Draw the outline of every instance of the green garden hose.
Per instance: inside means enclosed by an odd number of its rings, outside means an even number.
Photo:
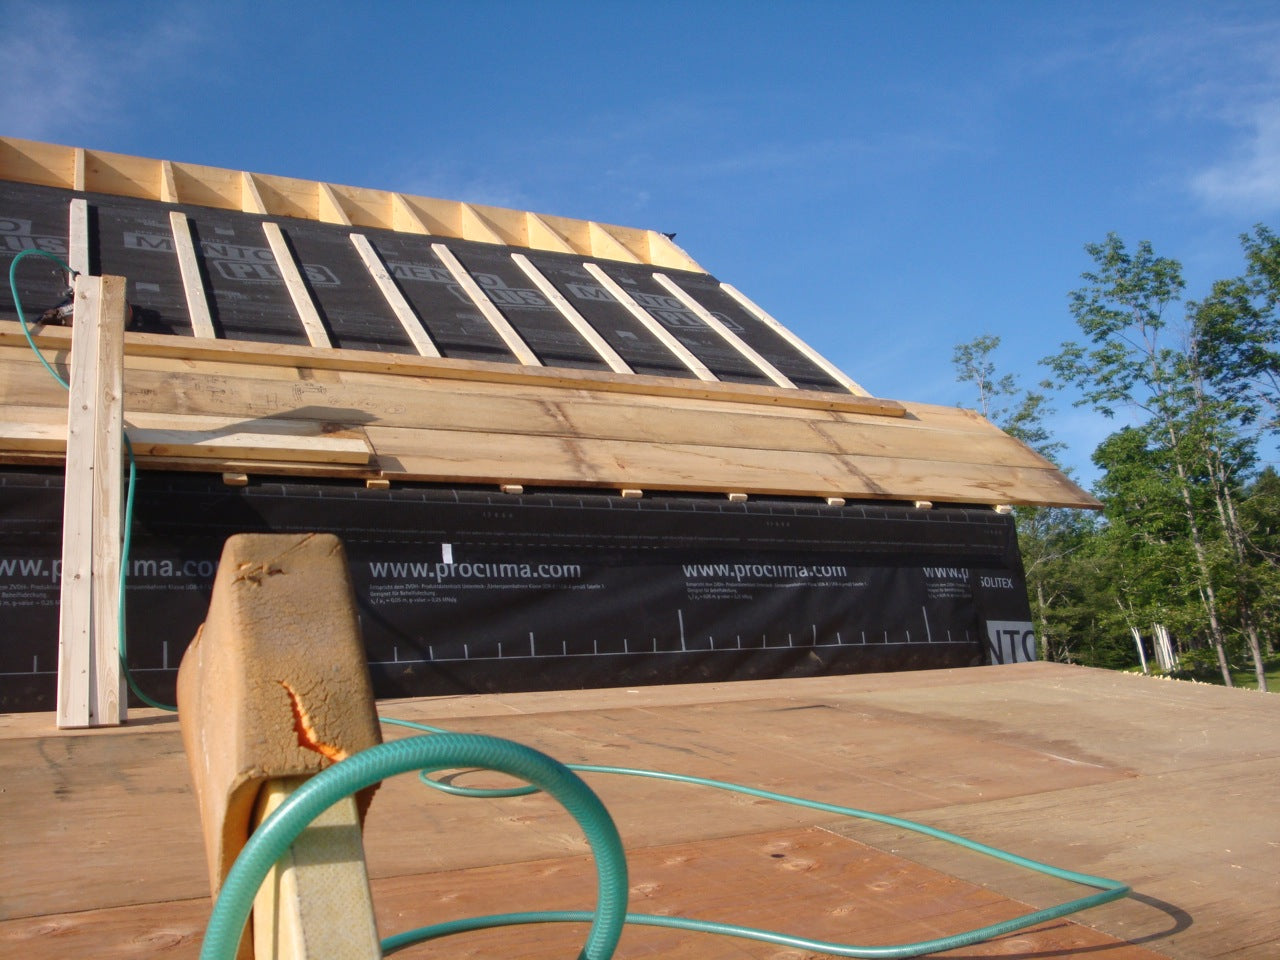
[[[545,790],[557,798],[584,828],[596,859],[599,891],[598,910],[520,912],[461,919],[421,927],[385,938],[380,945],[384,957],[415,944],[467,932],[519,925],[565,922],[591,924],[591,933],[579,960],[609,960],[616,945],[622,923],[732,936],[843,957],[866,958],[906,958],[968,946],[1125,897],[1131,888],[1117,881],[1058,868],[905,819],[704,778],[642,769],[559,763],[518,744],[487,737],[449,733],[440,728],[392,718],[381,718],[383,723],[426,731],[435,735],[385,743],[334,765],[304,784],[249,840],[224,884],[211,917],[200,960],[231,960],[257,890],[271,864],[280,858],[307,823],[336,800],[386,777],[417,768],[426,783],[451,794],[472,797],[512,797]],[[616,831],[602,804],[575,773],[616,774],[694,784],[884,824],[927,835],[1045,875],[1094,888],[1099,892],[1002,922],[930,940],[888,945],[853,945],[711,921],[626,912],[626,864],[620,845],[615,848]],[[525,786],[493,790],[460,787],[431,778],[430,773],[469,766],[505,772],[525,781]],[[513,756],[563,772],[548,780],[540,766],[533,770],[506,760]]]
[[[450,734],[439,736],[423,736],[383,743],[335,764],[306,781],[253,833],[225,879],[206,930],[200,960],[232,960],[255,897],[267,872],[309,822],[339,799],[393,775],[415,769],[437,770],[463,766],[476,766],[509,774],[541,789],[557,799],[582,827],[596,861],[598,897],[597,908],[585,918],[592,926],[578,960],[608,960],[612,955],[625,923],[628,887],[626,858],[613,820],[597,796],[566,766],[530,748],[506,740],[474,734]]]

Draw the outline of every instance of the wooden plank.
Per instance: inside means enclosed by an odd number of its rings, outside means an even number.
[[[738,336],[690,295],[662,273],[654,273],[654,279],[740,354],[778,386],[787,389],[795,389],[795,384],[772,364]]]
[[[664,346],[686,367],[702,381],[717,381],[718,379],[710,370],[626,291],[595,263],[584,263],[584,269],[620,303]]]
[[[278,224],[269,221],[263,223],[263,229],[284,283],[294,304],[311,346],[318,348],[332,347],[326,330],[300,272],[298,266]]]
[[[98,278],[81,276],[76,281],[77,336],[72,339],[73,360],[69,394],[59,644],[57,722],[60,727],[118,724],[124,717],[118,649],[121,506],[122,357],[125,316],[124,278]]]
[[[506,319],[475,280],[470,275],[452,252],[444,244],[434,243],[432,249],[477,308],[520,362],[527,366],[541,366],[541,362],[519,334]]]
[[[251,419],[130,411],[126,421],[134,454],[144,462],[149,458],[180,458],[291,461],[337,464],[368,464],[371,452],[359,429],[335,430],[333,424],[317,420]],[[66,412],[55,408],[5,407],[3,413],[22,419],[0,421],[0,450],[60,453],[66,449]]]
[[[721,288],[749,312],[772,329],[782,338],[807,358],[852,393],[863,396],[872,395],[799,337],[730,284],[722,283]]]
[[[420,357],[407,354],[387,355],[360,351],[223,340],[203,340],[131,332],[126,339],[128,356],[171,357],[179,368],[188,368],[203,361],[255,364],[281,369],[296,377],[296,369],[304,368],[317,377],[324,370],[418,378],[422,377],[479,382],[534,385],[572,391],[587,389],[647,395],[743,401],[781,407],[855,412],[896,418],[905,416],[907,406],[898,401],[836,393],[783,390],[777,387],[639,375],[625,376],[608,372],[522,366],[505,363]],[[0,345],[28,350],[19,323],[0,320]],[[47,328],[34,337],[37,346],[56,348],[66,346],[71,334],[62,328]],[[971,411],[957,410],[957,415],[972,415]]]
[[[194,335],[201,338],[216,339],[217,335],[212,319],[188,219],[181,211],[172,211],[170,215],[171,230],[183,284],[184,292]]]
[[[90,274],[88,208],[85,198],[76,198],[70,201],[69,218],[68,265],[74,273],[85,275]]]
[[[304,829],[281,859],[269,870],[253,906],[254,960],[368,960],[382,955],[361,839],[361,821],[354,798],[348,795],[320,814]],[[259,823],[276,810],[306,779],[288,778],[269,782],[261,792],[256,818]]]
[[[528,239],[528,245],[533,248],[572,254],[580,252],[543,217],[530,212],[526,214],[526,232]]]
[[[525,434],[477,433],[446,430],[411,430],[370,425],[365,430],[384,474],[400,473],[409,478],[441,482],[494,483],[521,482],[527,485],[564,485],[723,493],[741,492],[780,496],[837,496],[913,502],[924,496],[939,502],[982,503],[1040,503],[1058,506],[1079,505],[1079,491],[1057,471],[923,460],[793,452],[782,458],[776,451],[722,446],[538,437]]]
[[[587,342],[615,373],[630,374],[634,372],[629,365],[525,255],[513,252],[512,259],[530,279],[541,293],[554,305],[561,314]]]
[[[0,178],[17,182],[71,189],[76,189],[76,167],[75,148],[12,137],[0,137]]]
[[[552,393],[506,384],[488,384],[460,393],[447,381],[363,375],[356,382],[270,381],[131,367],[129,409],[160,414],[216,415],[231,419],[280,418],[319,424],[324,409],[353,411],[356,419],[383,425],[485,433],[518,422],[521,432],[583,442],[618,440],[658,446],[675,442],[690,450],[705,446],[717,451],[738,448],[779,453],[793,450],[834,456],[857,455],[875,480],[898,473],[894,460],[935,462],[943,470],[948,461],[969,466],[1021,503],[1032,502],[1043,482],[1025,487],[1018,471],[1030,468],[1033,479],[1046,470],[1056,475],[1048,462],[971,413],[951,408],[910,405],[911,418],[895,419],[711,401],[698,398],[661,398],[593,391]],[[33,363],[20,365],[28,374],[0,376],[0,400],[12,403],[52,393]],[[1063,478],[1052,495],[1059,504],[1069,490],[1071,505],[1096,507],[1096,501]],[[963,503],[969,498],[932,487],[929,494],[908,490],[905,499]],[[721,457],[717,453],[709,462],[717,465],[711,489],[722,491]],[[831,488],[810,491],[805,495],[839,496],[849,492]],[[429,434],[419,440],[423,446],[441,442]],[[1004,502],[997,493],[974,502]],[[14,368],[12,363],[0,360],[0,375]],[[622,485],[646,486],[632,479]]]
[[[72,338],[67,423],[66,484],[64,494],[62,565],[59,612],[58,675],[56,721],[59,728],[91,726],[95,718],[92,707],[95,687],[93,672],[93,531],[95,511],[94,488],[94,398],[99,352],[98,338],[94,335],[96,314],[101,308],[101,286],[99,278],[84,277],[75,283],[75,308],[77,319],[86,335]]]
[[[394,384],[308,384],[303,410],[345,409],[351,417],[389,426],[504,432],[517,422],[522,432],[540,436],[719,446],[965,462],[1052,469],[1047,460],[985,424],[889,420],[869,417],[857,422],[837,421],[819,412],[814,420],[771,408],[602,394],[567,398],[478,390],[461,393],[447,382],[417,381]],[[131,368],[130,378],[139,393],[129,396],[130,423],[153,428],[165,427],[164,418],[179,417],[168,425],[183,431],[208,431],[211,439],[229,432],[284,432],[270,423],[295,424],[290,435],[315,436],[324,428],[323,413],[313,413],[302,419],[289,419],[289,406],[297,404],[292,384],[164,372],[158,376]],[[0,439],[0,450],[38,449],[15,427],[12,444]],[[5,420],[30,423],[34,417],[29,406],[8,406]],[[15,378],[15,400],[26,378]],[[207,424],[188,417],[213,417]]]
[[[344,226],[352,226],[351,221],[343,207],[342,203],[331,186],[322,182],[317,184],[317,201],[318,209],[317,218],[322,222],[338,224]]]
[[[397,285],[369,240],[363,234],[351,233],[350,238],[359,256],[402,328],[421,356],[440,357],[440,353],[425,327]]]
[[[126,278],[116,276],[100,277],[101,301],[91,328],[99,342],[93,404],[94,451],[93,456],[93,559],[92,563],[93,647],[93,689],[91,704],[91,721],[97,725],[116,725],[126,720],[127,704],[120,660],[122,531],[123,527],[123,340],[129,309],[126,299]]]
[[[269,211],[259,190],[254,176],[248,172],[241,172],[241,208],[244,212],[262,215],[268,214]]]

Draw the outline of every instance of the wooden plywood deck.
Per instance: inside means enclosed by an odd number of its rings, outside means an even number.
[[[962,670],[688,686],[413,700],[380,704],[382,714],[518,739],[566,761],[656,768],[737,782],[908,817],[1064,867],[1121,879],[1134,885],[1135,897],[955,955],[1125,959],[1280,956],[1280,820],[1273,812],[1280,767],[1280,697],[1047,664]],[[177,725],[173,717],[140,710],[126,729],[55,732],[50,714],[0,716],[0,954],[30,958],[157,956],[194,958],[209,907],[202,848]],[[612,811],[631,855],[632,909],[727,920],[848,942],[880,943],[940,936],[1079,895],[1079,890],[891,828],[674,784],[591,775],[590,782]],[[443,797],[401,777],[384,785],[371,811],[366,837],[375,901],[383,935],[440,919],[516,909],[583,908],[591,903],[592,880],[584,846],[571,821],[544,797],[480,802]],[[577,952],[583,929],[542,927],[476,935],[421,947],[406,955],[560,957]],[[801,958],[802,950],[652,929],[627,932],[617,956]]]

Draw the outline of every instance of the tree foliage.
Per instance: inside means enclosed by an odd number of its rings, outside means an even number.
[[[1131,248],[1115,233],[1084,249],[1091,263],[1067,301],[1078,334],[1043,361],[1054,376],[1031,390],[1021,389],[1018,372],[1002,369],[996,358],[1000,339],[987,333],[955,348],[956,379],[971,386],[981,413],[1051,459],[1063,448],[1052,436],[1050,398],[1055,389],[1070,388],[1080,404],[1119,424],[1092,454],[1100,473],[1094,492],[1105,506],[1100,516],[1060,510],[1018,510],[1017,519],[1032,609],[1045,658],[1123,668],[1139,661],[1133,636],[1150,636],[1156,623],[1170,630],[1185,666],[1214,666],[1229,685],[1233,668],[1251,665],[1260,687],[1265,688],[1264,660],[1275,653],[1274,635],[1280,628],[1280,476],[1270,467],[1258,470],[1258,447],[1280,439],[1280,237],[1261,224],[1242,237],[1243,269],[1239,276],[1217,281],[1200,300],[1185,301],[1181,265],[1142,242]]]

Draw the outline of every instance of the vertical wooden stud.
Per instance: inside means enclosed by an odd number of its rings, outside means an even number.
[[[126,309],[124,277],[80,277],[76,279],[67,441],[57,702],[56,721],[59,727],[95,726],[122,723],[125,712],[119,656],[119,626],[122,494],[123,348]]]

